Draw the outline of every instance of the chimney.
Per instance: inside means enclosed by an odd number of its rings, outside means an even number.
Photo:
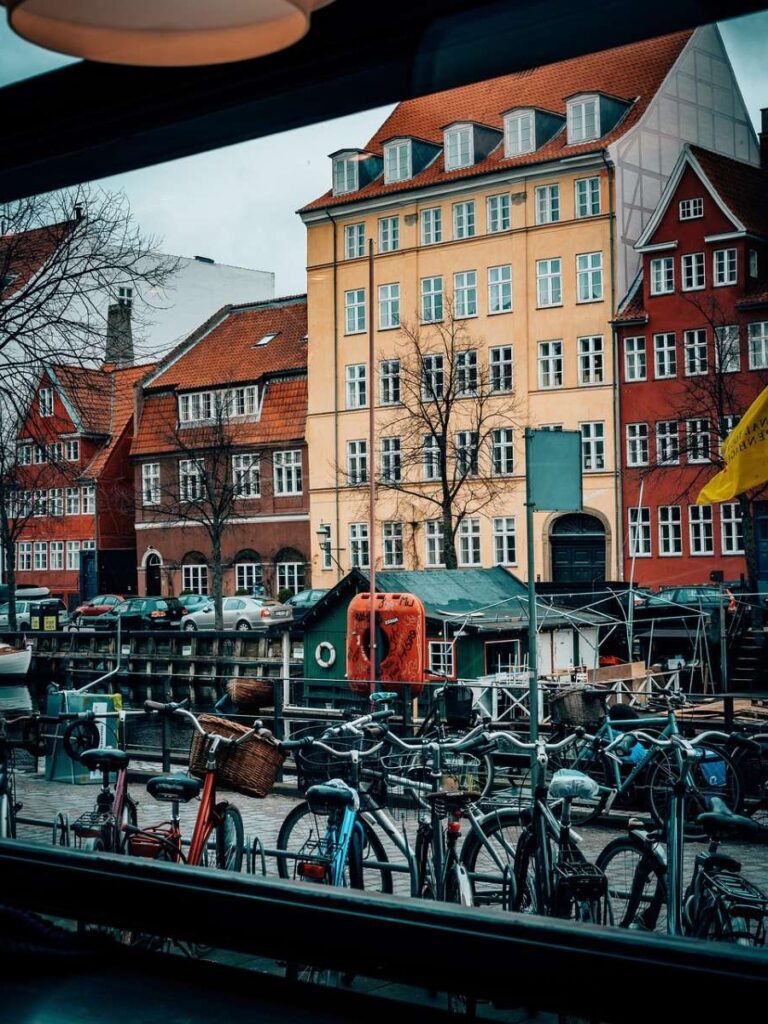
[[[115,303],[109,305],[107,317],[105,357],[105,362],[113,364],[119,367],[132,365],[134,361],[134,354],[131,323],[131,309],[129,304]]]
[[[768,107],[761,109],[761,130],[759,134],[760,154],[760,165],[763,170],[768,170]]]

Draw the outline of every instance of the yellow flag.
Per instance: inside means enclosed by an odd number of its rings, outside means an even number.
[[[728,501],[750,489],[768,482],[768,388],[766,388],[752,404],[744,416],[727,436],[723,444],[723,458],[726,466],[701,489],[696,504],[708,504]]]

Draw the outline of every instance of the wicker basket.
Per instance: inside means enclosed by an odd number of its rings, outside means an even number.
[[[599,692],[580,686],[573,686],[555,693],[550,699],[550,713],[553,724],[568,726],[581,726],[588,730],[597,730],[606,718],[605,701],[608,694]]]
[[[271,791],[286,755],[279,749],[274,740],[254,735],[250,740],[236,747],[223,750],[219,759],[218,781],[222,785],[249,796],[264,797]],[[206,732],[231,738],[240,736],[249,731],[248,727],[235,722],[209,715],[200,715],[199,720]],[[208,741],[195,731],[191,742],[189,769],[191,775],[202,777],[206,774],[206,758]]]
[[[226,684],[227,693],[235,705],[244,708],[260,708],[271,705],[274,700],[274,680],[255,677],[231,677]]]

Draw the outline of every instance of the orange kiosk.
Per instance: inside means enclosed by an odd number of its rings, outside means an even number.
[[[397,684],[409,684],[412,698],[418,697],[423,688],[426,647],[426,617],[423,604],[415,595],[404,593],[374,593],[374,608],[379,629],[380,661],[379,680],[397,691]],[[370,694],[370,638],[371,594],[366,592],[356,595],[350,602],[347,619],[347,639],[346,672],[350,687],[354,692],[366,695]]]

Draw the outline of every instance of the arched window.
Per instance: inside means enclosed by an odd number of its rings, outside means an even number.
[[[305,579],[306,559],[298,550],[291,548],[284,548],[275,556],[276,576],[276,589],[278,594],[284,590],[290,590],[294,595],[305,588]]]
[[[209,580],[208,566],[204,555],[196,551],[186,553],[182,559],[182,592],[209,594]]]
[[[236,592],[247,591],[248,594],[261,593],[263,586],[263,566],[261,557],[257,552],[251,549],[245,549],[238,552],[234,558],[235,574],[235,584]]]

